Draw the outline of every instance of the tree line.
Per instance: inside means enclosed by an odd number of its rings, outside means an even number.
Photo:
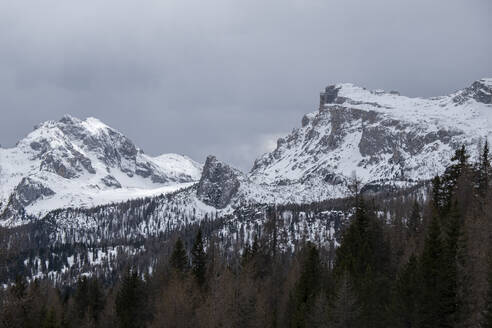
[[[13,284],[2,291],[0,321],[3,327],[307,327],[492,327],[492,197],[489,146],[485,142],[476,161],[471,161],[465,146],[458,149],[444,173],[434,178],[428,193],[416,191],[410,195],[393,194],[383,197],[368,197],[356,191],[351,206],[353,213],[350,223],[345,228],[337,246],[302,241],[290,248],[282,247],[278,208],[269,209],[263,233],[233,252],[225,249],[219,240],[203,233],[202,229],[197,229],[191,239],[175,236],[169,256],[163,256],[151,272],[130,266],[121,272],[117,283],[105,283],[95,276],[80,277],[75,286],[56,287],[48,280],[35,280],[29,283],[20,275]]]

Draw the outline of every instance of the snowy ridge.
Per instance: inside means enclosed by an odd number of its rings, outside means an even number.
[[[492,136],[492,79],[483,79],[448,96],[426,99],[400,96],[397,92],[372,91],[349,84],[330,85],[321,93],[319,110],[303,117],[301,126],[285,137],[279,139],[275,150],[257,159],[250,173],[246,174],[210,155],[203,166],[184,156],[172,154],[153,157],[146,155],[122,134],[94,118],[80,120],[66,115],[61,120],[43,123],[11,149],[0,149],[0,224],[11,226],[14,235],[25,241],[33,255],[23,259],[25,269],[34,277],[49,277],[56,281],[73,281],[74,277],[118,270],[118,256],[142,257],[148,251],[144,265],[151,273],[159,252],[154,243],[168,240],[175,233],[191,231],[199,226],[232,253],[251,243],[255,237],[267,232],[273,206],[282,249],[293,249],[301,241],[308,240],[334,248],[338,245],[343,227],[351,220],[350,204],[336,198],[348,196],[353,173],[362,181],[364,190],[369,192],[408,187],[404,192],[425,197],[425,181],[442,172],[448,164],[455,149],[465,143],[473,156],[478,142]],[[55,250],[36,254],[38,248]]]
[[[200,178],[203,165],[199,163],[194,161],[190,158],[186,156],[182,155],[174,154],[164,154],[151,159],[169,176],[173,177],[178,180],[180,177],[187,176],[190,180],[194,181],[198,181]]]
[[[370,189],[379,190],[382,186],[391,187],[409,186],[418,181],[427,180],[442,172],[448,164],[454,150],[465,143],[473,154],[479,141],[492,138],[492,79],[483,79],[475,82],[469,87],[448,96],[426,99],[400,96],[397,92],[372,91],[350,84],[340,84],[329,86],[321,93],[319,110],[304,116],[300,127],[284,138],[280,138],[274,151],[264,155],[256,161],[249,177],[258,184],[265,184],[272,189],[282,190],[282,194],[292,194],[305,201],[346,196],[347,185],[354,174]]]
[[[129,199],[153,196],[187,187],[198,180],[201,172],[201,165],[184,156],[174,154],[164,155],[154,158],[145,154],[123,135],[95,118],[81,120],[67,115],[58,121],[48,121],[39,125],[13,148],[7,149],[0,148],[0,216],[4,224],[13,224],[19,212],[40,216],[54,209],[68,207],[91,207],[107,203],[124,201]]]
[[[340,84],[329,86],[320,94],[320,110],[304,115],[301,127],[293,130],[291,134],[278,140],[276,149],[256,160],[250,174],[245,174],[210,155],[204,166],[184,156],[169,154],[153,157],[146,155],[122,134],[94,118],[82,120],[67,116],[58,121],[50,121],[43,123],[11,149],[0,149],[0,214],[3,224],[15,225],[23,212],[40,217],[54,209],[72,207],[90,208],[94,206],[169,193],[198,183],[192,194],[186,189],[187,206],[200,213],[205,205],[207,214],[212,207],[221,215],[227,215],[239,207],[270,203],[305,203],[343,197],[349,195],[348,186],[354,174],[361,180],[366,191],[376,191],[392,188],[410,187],[441,173],[448,164],[454,151],[464,143],[473,154],[479,141],[492,136],[492,78],[475,81],[471,86],[447,96],[426,99],[403,97],[396,92],[372,91],[350,84]],[[74,216],[69,222],[78,225]]]

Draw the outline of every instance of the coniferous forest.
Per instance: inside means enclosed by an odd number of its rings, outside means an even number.
[[[115,279],[110,280],[94,275],[80,276],[76,283],[67,285],[57,284],[49,279],[28,279],[21,275],[1,290],[0,326],[5,327],[234,327],[406,327],[492,327],[492,201],[490,155],[486,142],[476,160],[472,160],[469,151],[463,147],[457,150],[444,174],[435,177],[426,189],[404,195],[388,192],[377,194],[361,193],[354,182],[354,195],[350,198],[351,221],[343,229],[339,244],[333,247],[301,240],[292,248],[281,247],[274,208],[269,209],[270,215],[263,234],[233,252],[224,250],[219,241],[209,237],[199,225],[191,238],[179,233],[173,236],[172,252],[161,255],[151,275],[130,264],[118,271]]]

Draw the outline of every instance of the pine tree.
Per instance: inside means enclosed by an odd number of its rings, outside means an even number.
[[[302,265],[300,277],[296,285],[291,298],[292,309],[290,326],[297,328],[306,327],[306,320],[311,310],[319,290],[320,278],[320,262],[318,249],[312,244],[308,242],[303,253],[305,258]]]
[[[418,204],[417,200],[415,200],[413,206],[411,214],[407,222],[407,227],[409,236],[412,236],[416,235],[419,229],[421,221],[420,208],[419,204]]]
[[[485,196],[488,190],[491,176],[491,168],[488,141],[486,140],[482,151],[478,165],[477,174],[478,172],[478,189],[481,196]]]
[[[51,308],[49,312],[46,315],[41,325],[41,328],[57,328],[59,327],[55,312],[53,308]]]
[[[441,213],[445,207],[446,203],[446,197],[445,192],[443,189],[443,182],[440,176],[435,176],[432,180],[432,203],[433,207],[437,214]]]
[[[199,286],[203,286],[205,282],[207,268],[206,267],[207,258],[206,257],[201,229],[199,229],[197,234],[191,251],[192,263],[192,272]]]
[[[418,273],[418,261],[415,255],[412,255],[407,264],[403,267],[398,275],[395,285],[393,300],[391,306],[393,317],[395,327],[408,328],[417,327],[417,311],[418,297],[420,293]]]
[[[27,294],[27,283],[25,279],[25,278],[20,275],[17,275],[15,279],[15,283],[11,290],[11,291],[16,298],[20,300],[25,298]]]
[[[484,309],[482,313],[482,318],[480,327],[483,328],[492,328],[492,260],[489,259],[488,271],[488,275],[487,279],[488,285],[487,291],[485,299],[485,305]]]
[[[422,285],[419,303],[419,326],[423,328],[431,328],[440,327],[441,323],[444,318],[443,303],[443,283],[441,280],[442,276],[444,247],[441,237],[441,230],[438,219],[435,216],[430,223],[429,230],[424,245],[424,249],[421,258],[421,271],[420,276]]]
[[[458,254],[460,245],[459,244],[461,233],[461,219],[458,210],[457,202],[454,202],[445,222],[445,233],[443,257],[442,258],[441,276],[440,283],[441,281],[442,296],[441,305],[442,311],[441,326],[446,326],[453,327],[458,320],[459,306],[462,303],[458,296]]]
[[[188,257],[182,241],[179,237],[175,244],[170,260],[170,265],[171,263],[172,268],[181,273],[184,273],[188,268],[189,263],[188,261]]]
[[[79,319],[82,319],[86,313],[89,303],[89,287],[88,278],[86,277],[78,278],[77,285],[74,297],[75,305],[76,312]]]
[[[124,277],[123,277],[121,286],[116,296],[115,307],[119,325],[120,328],[139,328],[145,326],[145,322],[148,318],[146,307],[147,297],[144,284],[137,274],[136,270],[132,270],[128,269]]]
[[[463,145],[461,148],[456,150],[454,155],[451,159],[452,163],[449,167],[447,167],[441,179],[442,185],[441,195],[441,199],[442,203],[439,209],[442,216],[446,215],[449,211],[452,205],[452,200],[458,180],[462,175],[469,167],[468,160],[470,156],[468,154],[465,146]]]
[[[306,326],[312,328],[310,327],[317,328],[333,328],[333,325],[330,319],[329,314],[329,304],[328,299],[325,293],[320,293],[316,298],[313,303],[314,303],[310,312],[306,320]]]
[[[88,292],[89,300],[89,308],[88,310],[92,318],[90,319],[98,323],[99,317],[105,306],[104,295],[102,288],[98,279],[96,278],[90,280]]]
[[[370,327],[386,327],[387,309],[390,298],[390,281],[392,272],[389,247],[383,234],[382,223],[378,220],[373,211],[368,212],[363,200],[359,197],[357,204],[355,216],[352,223],[343,236],[342,242],[336,253],[336,259],[334,273],[339,278],[346,272],[351,276],[360,307],[358,325]]]
[[[359,308],[356,295],[348,273],[344,272],[341,276],[334,296],[332,302],[330,313],[330,319],[331,327],[336,328],[343,328],[356,327],[356,321],[360,314],[360,308]]]

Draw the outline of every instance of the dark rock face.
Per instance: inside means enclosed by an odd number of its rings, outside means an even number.
[[[43,197],[47,197],[55,194],[51,189],[45,186],[39,182],[33,180],[29,178],[23,178],[19,185],[15,189],[14,193],[16,197],[17,202],[24,207],[29,205],[39,199]]]
[[[150,163],[148,162],[138,162],[137,164],[136,162],[135,174],[142,177],[147,178],[151,177],[150,178],[152,182],[157,183],[165,183],[169,182],[169,179],[165,176],[157,174],[159,173],[159,172],[157,168]]]
[[[95,171],[90,160],[74,148],[73,143],[78,144],[84,151],[88,151],[96,154],[97,158],[101,161],[108,167],[119,168],[130,177],[136,175],[145,178],[149,178],[155,183],[165,183],[169,182],[169,178],[150,162],[144,161],[139,155],[143,152],[134,145],[132,141],[119,132],[108,127],[100,129],[99,133],[91,133],[87,128],[84,122],[76,118],[66,115],[56,123],[56,128],[60,130],[65,140],[64,144],[55,149],[50,149],[50,143],[46,140],[37,140],[31,143],[29,147],[38,152],[37,157],[43,159],[42,164],[40,169],[55,173],[65,178],[69,179],[78,177],[84,168],[87,172],[94,174]]]
[[[41,140],[39,141],[33,141],[30,145],[30,147],[34,150],[39,152],[42,153],[46,152],[49,148],[49,146],[46,140]]]
[[[108,175],[101,179],[101,180],[105,185],[109,187],[120,188],[122,187],[118,180],[112,176],[110,175]]]
[[[389,184],[370,183],[363,186],[360,191],[363,194],[375,194],[383,192],[391,193],[396,191],[397,187],[393,185]]]
[[[473,99],[479,102],[486,104],[492,104],[492,87],[484,82],[483,80],[479,80],[474,82],[471,86],[465,89],[452,99],[453,101],[460,104],[464,102],[469,99]]]
[[[59,126],[61,131],[72,140],[77,140],[82,142],[84,149],[98,154],[98,158],[107,165],[113,167],[121,166],[123,160],[135,163],[138,150],[136,146],[127,138],[120,133],[109,128],[105,130],[98,135],[88,134],[86,129],[81,124],[80,120],[73,118],[62,118],[60,122],[65,124]],[[133,172],[129,172],[128,173],[133,174]]]
[[[84,169],[91,174],[96,174],[95,169],[93,168],[91,160],[73,148],[71,144],[66,144],[64,147],[48,151],[44,153],[40,153],[39,157],[43,159],[40,166],[40,170],[56,173],[62,177],[69,179],[77,177]],[[35,147],[38,147],[39,143],[35,143]],[[34,147],[32,143],[30,147]]]
[[[454,136],[461,134],[459,130],[448,130],[442,129],[437,131],[423,134],[414,133],[417,129],[414,126],[393,120],[387,120],[378,125],[374,125],[368,124],[363,126],[362,135],[359,145],[359,149],[362,156],[374,157],[385,153],[394,155],[394,159],[398,158],[398,153],[403,151],[411,155],[416,155],[420,153],[425,146],[439,140],[444,144],[449,144]]]
[[[331,103],[335,103],[338,96],[338,92],[340,88],[335,85],[332,85],[325,88],[325,91],[320,94],[320,108],[321,108],[325,105],[323,104]]]
[[[56,157],[51,154],[47,154],[41,163],[40,170],[51,172],[55,173],[64,178],[69,179],[77,177],[77,173],[71,168],[66,166],[61,159]]]
[[[208,205],[221,209],[226,207],[230,202],[233,196],[237,193],[240,183],[238,176],[238,172],[226,164],[220,162],[213,156],[208,156],[204,166],[202,176],[198,185],[197,195],[199,199]]]
[[[330,184],[335,185],[339,185],[345,183],[345,178],[341,176],[331,172],[329,172],[325,175],[324,180],[324,181]]]

